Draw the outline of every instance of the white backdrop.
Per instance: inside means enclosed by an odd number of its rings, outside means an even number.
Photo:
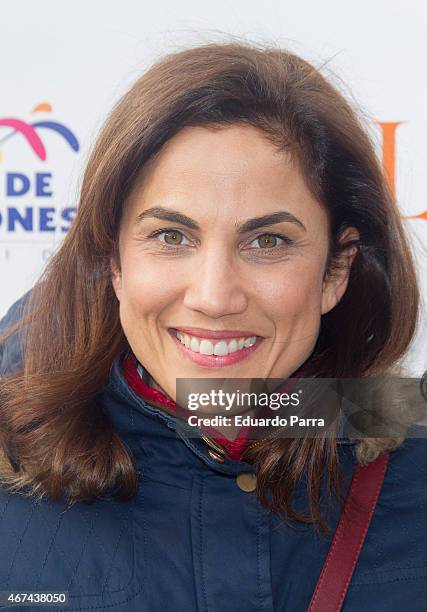
[[[1,91],[0,102],[0,270],[1,276],[0,315],[35,282],[49,256],[58,245],[69,228],[78,199],[79,184],[88,151],[106,115],[116,100],[151,63],[165,53],[199,43],[236,36],[253,42],[272,42],[298,53],[318,66],[327,61],[324,71],[344,87],[346,94],[358,102],[373,136],[380,156],[386,146],[389,170],[395,161],[395,187],[402,216],[414,249],[424,301],[417,335],[406,360],[407,368],[417,377],[427,368],[427,185],[425,181],[427,122],[427,88],[424,75],[427,52],[427,4],[413,0],[361,0],[353,5],[337,0],[287,2],[283,0],[265,0],[261,3],[248,0],[217,0],[213,3],[201,3],[194,0],[143,2],[136,0],[104,1],[76,0],[67,3],[50,0],[27,1],[15,0],[1,3],[0,64]],[[27,124],[32,124],[33,141],[24,131]],[[391,122],[401,122],[391,135]],[[384,142],[384,130],[389,132],[388,144]]]

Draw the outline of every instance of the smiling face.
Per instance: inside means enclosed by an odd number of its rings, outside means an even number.
[[[348,267],[332,279],[324,278],[328,251],[328,219],[324,209],[307,188],[298,167],[287,153],[279,152],[258,129],[247,125],[234,125],[215,131],[205,127],[186,127],[166,143],[157,157],[151,161],[125,204],[119,235],[120,266],[111,259],[113,287],[120,303],[121,324],[133,353],[146,369],[157,387],[176,400],[176,378],[282,378],[290,376],[311,354],[319,334],[321,315],[332,309],[344,294],[354,250],[347,254]]]

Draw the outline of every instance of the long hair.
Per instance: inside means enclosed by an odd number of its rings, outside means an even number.
[[[137,476],[130,450],[115,432],[98,399],[116,357],[129,348],[120,323],[118,302],[111,285],[110,258],[118,255],[118,231],[125,202],[147,162],[158,153],[163,145],[185,126],[221,127],[241,123],[259,127],[279,150],[288,150],[297,160],[309,189],[327,210],[330,227],[330,248],[326,274],[333,274],[340,254],[349,244],[338,241],[345,227],[355,226],[360,234],[346,292],[336,307],[322,317],[318,341],[304,368],[307,376],[356,377],[387,374],[402,358],[415,332],[419,305],[419,293],[413,261],[395,200],[389,190],[367,130],[344,95],[311,64],[282,48],[235,41],[205,44],[166,55],[151,66],[128,91],[111,112],[93,148],[84,173],[77,214],[67,235],[31,292],[21,321],[0,338],[2,342],[18,329],[25,357],[21,369],[2,378],[0,386],[0,425],[4,456],[0,476],[5,487],[55,499],[64,495],[71,501],[89,502],[111,490],[118,499],[130,499],[137,491]],[[282,439],[273,437],[251,448],[243,458],[255,464],[258,476],[257,495],[263,504],[288,519],[308,522],[327,531],[320,504],[321,471],[326,464],[330,489],[343,501],[336,439]],[[397,448],[405,436],[394,438],[359,440],[356,456],[361,463],[373,460],[382,450]],[[309,516],[296,512],[291,503],[291,493],[306,470]]]

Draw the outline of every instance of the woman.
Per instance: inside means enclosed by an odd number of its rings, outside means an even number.
[[[423,428],[415,426],[420,437],[409,436],[409,426],[421,416],[409,406],[394,436],[347,438],[342,436],[284,437],[278,432],[249,445],[247,438],[197,430],[197,435],[186,434],[177,415],[176,380],[185,378],[296,378],[361,378],[395,373],[416,329],[419,297],[413,263],[396,204],[386,185],[369,137],[344,97],[313,66],[287,51],[235,42],[209,44],[168,55],[151,67],[119,102],[105,124],[86,167],[77,215],[67,236],[33,289],[11,308],[3,320],[0,407],[3,455],[1,500],[3,553],[0,562],[1,590],[68,593],[70,610],[208,610],[213,611],[306,610],[312,598],[356,468],[390,457],[368,534],[341,606],[346,610],[425,610],[427,532],[424,526],[426,461]],[[384,408],[386,416],[395,417],[393,399]]]

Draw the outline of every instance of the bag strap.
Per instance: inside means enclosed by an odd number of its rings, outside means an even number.
[[[336,612],[340,611],[370,524],[380,492],[387,468],[390,453],[386,451],[379,455],[375,461],[363,467],[358,464],[355,469],[350,490],[348,494],[340,520],[321,572],[307,612]]]

